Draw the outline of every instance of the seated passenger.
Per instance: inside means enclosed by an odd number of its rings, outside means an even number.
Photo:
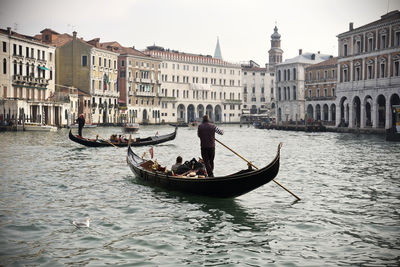
[[[180,165],[181,167],[182,163],[182,158],[183,157],[179,156],[176,158],[176,162],[173,166],[172,164],[171,170],[175,172],[176,172]]]

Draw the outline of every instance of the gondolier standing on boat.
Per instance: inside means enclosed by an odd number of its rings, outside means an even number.
[[[82,136],[82,128],[83,128],[85,123],[85,119],[83,114],[81,114],[76,121],[78,124],[78,133],[81,138]]]
[[[210,122],[208,115],[204,115],[202,123],[198,127],[198,136],[200,139],[201,150],[201,154],[205,164],[208,176],[210,177],[214,177],[213,172],[214,167],[215,147],[215,132],[223,136],[223,130],[219,129],[217,126]]]

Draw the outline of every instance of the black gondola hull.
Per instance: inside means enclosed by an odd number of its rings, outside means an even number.
[[[185,178],[167,175],[167,174],[159,172],[146,170],[139,165],[145,161],[142,161],[132,150],[129,146],[128,151],[128,156],[127,160],[130,168],[134,174],[147,183],[167,189],[192,194],[221,198],[231,198],[239,196],[249,192],[273,180],[279,172],[280,158],[280,149],[281,145],[279,145],[277,154],[274,160],[267,166],[261,169],[255,170],[244,170],[228,176],[218,177],[194,178]]]
[[[103,139],[95,140],[83,138],[78,137],[72,134],[71,130],[70,129],[69,135],[69,139],[77,143],[90,147],[108,147],[112,146],[121,147],[126,147],[128,146],[128,142],[124,142],[120,143],[115,142],[111,143],[110,140],[101,140]],[[138,138],[132,139],[130,145],[135,147],[138,146],[154,145],[166,142],[175,139],[177,133],[177,129],[176,127],[174,132],[166,135],[148,137],[146,138]]]

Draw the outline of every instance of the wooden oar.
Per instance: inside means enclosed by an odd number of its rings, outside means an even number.
[[[101,138],[105,141],[110,144],[116,148],[119,148],[113,144],[113,143],[99,135],[99,134],[93,131],[88,128],[86,128],[86,129],[95,134]]]
[[[229,147],[224,144],[220,141],[216,139],[214,140],[216,141],[232,152],[236,155],[238,156],[249,164],[257,169],[260,169],[254,165],[254,164],[249,161],[233,150]],[[273,183],[274,182],[282,188],[288,192],[292,195],[298,200],[302,200],[299,197],[286,188],[278,182],[273,179]]]

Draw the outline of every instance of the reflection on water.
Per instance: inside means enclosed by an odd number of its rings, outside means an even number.
[[[300,266],[377,265],[396,266],[400,261],[400,214],[399,171],[400,144],[385,142],[383,136],[324,133],[311,133],[258,130],[251,127],[223,126],[225,133],[220,140],[259,167],[265,166],[274,158],[278,143],[283,142],[280,171],[276,179],[303,199],[299,202],[275,184],[270,183],[252,192],[235,199],[217,199],[193,196],[149,186],[136,179],[126,164],[126,149],[104,148],[87,148],[71,142],[66,129],[53,133],[0,133],[0,265],[124,265],[175,266],[188,265],[275,266],[289,265]],[[176,140],[153,147],[155,156],[160,163],[170,167],[178,154],[186,160],[201,156],[196,131],[180,128]],[[247,167],[245,162],[221,146],[216,146],[216,175],[229,174]],[[174,128],[166,126],[143,126],[136,136],[170,133]],[[72,220],[92,218],[90,229],[78,229],[71,224]],[[116,128],[98,128],[94,130],[103,137],[121,130]],[[149,151],[146,147],[135,148],[138,154]]]

